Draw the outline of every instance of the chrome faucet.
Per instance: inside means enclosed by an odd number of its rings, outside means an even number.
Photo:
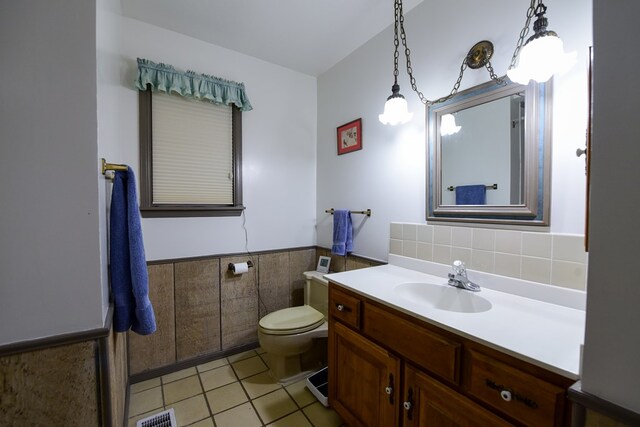
[[[468,279],[465,265],[461,260],[454,261],[452,267],[454,272],[448,274],[448,283],[449,285],[475,292],[481,291],[480,286],[472,282]]]

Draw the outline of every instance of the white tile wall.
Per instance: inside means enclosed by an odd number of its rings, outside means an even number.
[[[584,251],[584,236],[476,228],[419,224],[391,223],[390,253],[449,265],[456,259],[462,259],[470,269],[580,290],[586,290],[587,255]]]

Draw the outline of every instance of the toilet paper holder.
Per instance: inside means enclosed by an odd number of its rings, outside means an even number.
[[[228,268],[231,272],[235,273],[235,265],[237,264],[231,263],[228,264]],[[250,260],[246,261],[247,267],[252,268],[253,266],[253,262]]]

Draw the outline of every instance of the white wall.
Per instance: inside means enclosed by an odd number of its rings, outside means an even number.
[[[332,220],[323,211],[328,208],[373,209],[372,218],[354,217],[356,230],[354,252],[361,255],[386,260],[388,251],[389,225],[390,221],[424,223],[426,199],[425,109],[412,91],[404,69],[404,58],[401,50],[399,84],[414,114],[413,121],[403,126],[391,127],[380,124],[378,118],[393,83],[393,28],[389,27],[327,72],[318,78],[318,184],[317,189],[318,245],[330,247]],[[489,8],[484,3],[471,0],[454,0],[446,2],[426,0],[406,15],[405,24],[414,74],[419,88],[429,100],[448,94],[458,74],[461,61],[473,44],[484,39],[492,40],[496,49],[492,62],[497,74],[505,74],[524,21],[529,0],[494,0]],[[577,50],[578,64],[566,75],[555,79],[553,123],[551,231],[555,233],[582,234],[584,227],[584,160],[575,158],[575,148],[584,146],[587,111],[586,59],[591,41],[591,1],[587,0],[547,1],[549,26],[561,36],[568,50]],[[339,156],[336,152],[335,127],[359,117],[363,120],[363,150]],[[485,69],[466,71],[461,90],[486,81],[490,78]],[[388,19],[392,20],[391,6]]]
[[[315,245],[316,119],[316,79],[272,64],[135,20],[119,17],[117,21],[121,44],[116,56],[119,81],[110,90],[113,97],[108,125],[115,126],[100,143],[100,150],[110,162],[130,164],[137,171],[139,167],[138,134],[138,93],[133,86],[137,64],[136,57],[167,63],[183,70],[188,69],[244,83],[254,109],[243,114],[243,193],[250,251]],[[242,216],[216,218],[167,218],[143,219],[143,229],[147,260],[154,260],[238,252],[246,250]]]
[[[636,270],[640,233],[638,225],[640,169],[637,164],[640,154],[640,141],[637,123],[637,99],[640,94],[640,82],[637,75],[640,57],[627,51],[629,40],[640,40],[640,29],[635,21],[640,14],[640,4],[635,0],[616,1],[615,7],[608,1],[594,0],[594,108],[591,181],[590,237],[590,256],[588,276],[587,315],[582,386],[584,391],[640,413],[640,334],[637,329],[640,319],[640,290]]]
[[[0,86],[0,219],[0,345],[48,336],[97,328],[103,326],[100,266],[98,180],[97,168],[96,107],[95,2],[72,0],[63,3],[31,0],[16,2],[7,1],[0,3],[0,56],[2,60],[2,76]]]

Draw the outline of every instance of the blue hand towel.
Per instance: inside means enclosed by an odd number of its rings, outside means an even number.
[[[153,333],[156,329],[154,312],[148,296],[148,277],[137,197],[135,176],[132,169],[128,167],[128,171],[116,171],[113,184],[110,214],[110,259],[111,289],[114,301],[114,331],[123,332],[129,329],[141,335],[147,335]]]
[[[333,243],[331,253],[338,255],[345,255],[353,250],[353,231],[351,218],[351,214],[349,210],[334,210],[333,235]]]
[[[465,186],[455,186],[456,198],[456,205],[482,205],[486,204],[486,185],[467,185]]]

